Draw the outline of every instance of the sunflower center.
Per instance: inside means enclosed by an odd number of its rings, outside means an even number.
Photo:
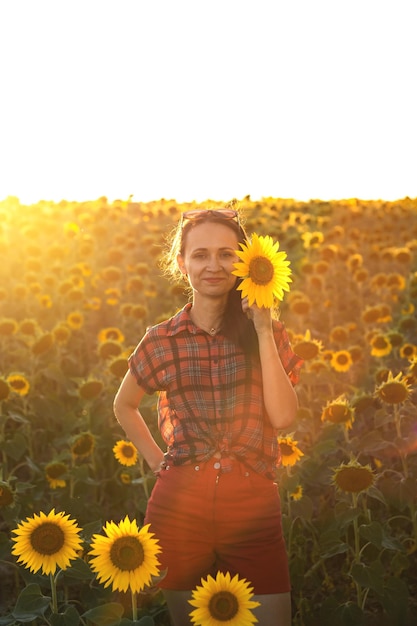
[[[122,453],[125,457],[130,459],[131,458],[134,456],[134,451],[132,447],[131,446],[125,445],[122,449]]]
[[[36,552],[42,555],[52,555],[58,553],[65,544],[65,535],[62,529],[57,524],[50,522],[44,522],[33,530],[30,535],[30,539],[32,547]]]
[[[123,536],[114,541],[110,551],[110,557],[114,566],[123,571],[132,571],[141,566],[144,560],[144,552],[141,543],[137,538],[130,536]]]
[[[399,382],[392,382],[384,384],[380,391],[380,396],[385,402],[393,404],[398,404],[402,402],[406,399],[408,395],[408,391],[407,387],[403,384]]]
[[[336,481],[339,488],[346,492],[358,493],[369,488],[373,482],[373,476],[371,471],[365,467],[357,467],[347,466],[337,472]]]
[[[350,418],[350,412],[348,407],[344,405],[333,405],[329,407],[328,412],[329,420],[335,422],[333,423],[338,423],[346,421]]]
[[[291,456],[294,452],[294,450],[292,446],[284,442],[281,442],[280,444],[280,448],[282,456],[286,457],[287,456]]]
[[[272,279],[274,275],[274,267],[272,263],[268,258],[262,256],[258,256],[251,259],[249,265],[249,275],[251,279],[255,284],[260,285],[267,285]]]
[[[234,594],[228,591],[221,591],[216,593],[210,598],[209,605],[210,615],[219,621],[228,621],[233,619],[238,612],[239,606],[237,599]]]

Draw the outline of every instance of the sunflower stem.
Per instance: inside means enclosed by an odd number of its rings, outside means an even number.
[[[400,409],[398,404],[394,404],[394,413],[395,423],[397,436],[400,440],[402,438],[401,429]]]
[[[354,560],[355,564],[360,562],[360,545],[359,536],[358,521],[356,515],[353,520],[354,536],[354,552],[355,556]],[[352,493],[353,505],[354,509],[357,509],[358,503],[358,493]]]
[[[131,592],[132,602],[132,620],[135,622],[137,619],[137,597],[136,593],[132,590]]]
[[[56,614],[58,613],[57,592],[56,580],[53,574],[51,573],[50,572],[50,577],[51,591],[52,599],[51,608],[53,613]]]
[[[140,454],[138,460],[139,461],[139,465],[140,473],[141,474],[143,487],[146,499],[148,500],[150,495],[149,493],[148,482],[146,473],[144,469],[144,459]]]

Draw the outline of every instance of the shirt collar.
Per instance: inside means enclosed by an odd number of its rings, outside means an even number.
[[[191,319],[189,311],[190,312],[192,305],[191,303],[187,303],[178,313],[169,320],[167,331],[167,336],[173,336],[181,332],[187,331],[194,334],[199,331]]]

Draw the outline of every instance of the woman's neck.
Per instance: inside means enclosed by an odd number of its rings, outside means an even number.
[[[193,302],[193,304],[190,310],[190,316],[194,324],[211,335],[215,335],[220,329],[222,325],[224,309],[223,302],[220,307],[219,304],[208,306],[206,302],[203,307],[200,303]]]

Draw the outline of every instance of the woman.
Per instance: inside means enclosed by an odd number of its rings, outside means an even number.
[[[210,573],[214,578],[218,570],[244,578],[251,583],[260,606],[253,610],[261,626],[289,626],[291,622],[290,587],[287,558],[282,534],[279,495],[274,479],[279,452],[277,448],[277,430],[288,428],[294,420],[298,401],[293,386],[297,379],[301,360],[291,351],[284,326],[273,318],[270,310],[249,305],[236,288],[238,280],[232,273],[240,243],[247,238],[236,211],[227,208],[219,210],[203,210],[184,212],[173,238],[166,265],[171,274],[178,272],[187,279],[192,290],[192,301],[172,318],[149,329],[129,360],[129,369],[116,396],[114,406],[116,418],[158,478],[148,503],[146,518],[162,549],[160,560],[168,575],[160,582],[174,626],[189,625],[191,591]],[[159,429],[168,449],[164,454],[151,435],[138,410],[143,395],[160,391],[158,406]]]

